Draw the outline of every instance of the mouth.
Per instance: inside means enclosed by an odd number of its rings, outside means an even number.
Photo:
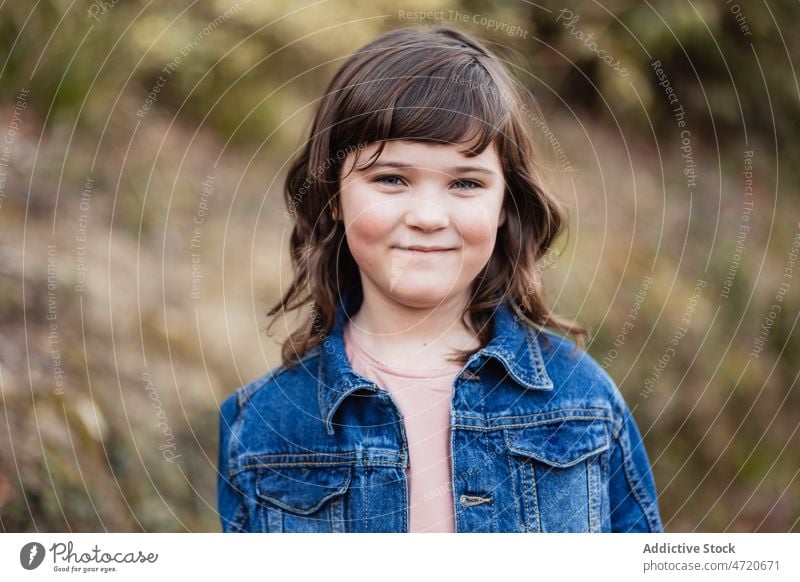
[[[413,246],[409,247],[394,247],[395,249],[403,251],[421,255],[426,254],[439,254],[447,252],[456,250],[455,248],[439,247],[432,247]]]

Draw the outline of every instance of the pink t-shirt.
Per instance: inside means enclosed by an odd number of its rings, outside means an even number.
[[[374,381],[382,388],[388,391],[399,409],[403,419],[409,451],[409,467],[407,471],[409,486],[409,528],[411,532],[455,532],[451,478],[450,439],[450,405],[453,380],[462,366],[455,364],[448,364],[441,368],[429,369],[388,367],[374,358],[352,333],[348,322],[344,330],[345,349],[354,371]]]

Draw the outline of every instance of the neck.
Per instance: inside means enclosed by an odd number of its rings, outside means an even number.
[[[394,362],[416,362],[415,368],[442,367],[454,350],[478,349],[479,343],[478,337],[460,320],[468,298],[467,293],[460,294],[433,306],[409,306],[381,293],[365,289],[361,307],[351,320],[351,332],[377,359],[390,365]]]

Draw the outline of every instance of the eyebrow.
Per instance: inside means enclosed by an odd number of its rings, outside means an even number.
[[[457,166],[444,170],[445,173],[461,173],[472,172],[490,175],[495,175],[496,172],[482,166],[465,165],[463,166]],[[413,165],[397,161],[385,160],[375,162],[368,168],[366,170],[373,168],[389,167],[394,168],[416,168]],[[365,170],[359,169],[360,172]]]

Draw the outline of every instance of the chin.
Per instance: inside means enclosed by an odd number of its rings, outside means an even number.
[[[417,308],[432,308],[437,306],[446,301],[452,290],[436,288],[426,285],[413,286],[410,284],[402,284],[388,290],[388,294],[395,300],[410,307]]]

